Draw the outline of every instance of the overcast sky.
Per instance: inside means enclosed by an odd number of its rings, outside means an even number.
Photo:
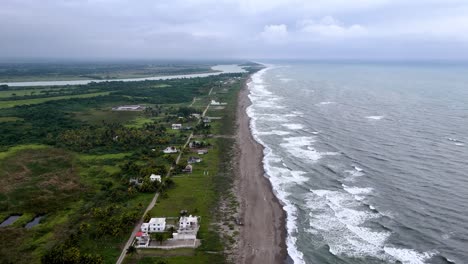
[[[0,58],[48,58],[191,58],[242,58],[249,59],[272,58],[335,59],[468,59],[468,0],[244,0],[0,0]]]

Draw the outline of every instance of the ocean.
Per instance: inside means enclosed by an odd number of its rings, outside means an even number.
[[[275,192],[287,211],[288,252],[294,263],[333,264],[352,263],[468,263],[468,65],[444,63],[386,63],[319,62],[313,63],[284,63],[272,65],[252,76],[249,86],[252,104],[247,110],[251,120],[251,129],[255,139],[265,147],[264,167]]]

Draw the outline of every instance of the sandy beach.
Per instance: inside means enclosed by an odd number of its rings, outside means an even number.
[[[238,263],[285,263],[287,252],[285,243],[286,233],[285,222],[286,214],[277,198],[273,193],[271,185],[269,181],[264,175],[264,171],[262,162],[263,156],[263,147],[254,140],[249,127],[249,118],[245,110],[251,103],[248,97],[248,88],[246,83],[239,95],[238,101],[237,120],[238,125],[237,142],[239,150],[238,163],[238,177],[236,185],[236,189],[237,195],[240,201],[240,214],[245,224],[241,228],[240,233],[239,244]]]

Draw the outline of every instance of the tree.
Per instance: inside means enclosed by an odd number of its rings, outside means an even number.
[[[152,238],[153,239],[161,243],[159,244],[162,245],[162,244],[166,239],[166,235],[165,237],[164,233],[153,233],[151,234]]]
[[[131,255],[137,253],[137,250],[133,245],[131,246],[127,249],[126,254]]]

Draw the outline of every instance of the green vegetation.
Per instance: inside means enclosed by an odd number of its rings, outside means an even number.
[[[6,108],[23,105],[39,104],[45,102],[55,100],[59,100],[77,98],[86,98],[100,96],[110,94],[107,92],[103,92],[99,93],[82,94],[78,95],[63,96],[51,97],[42,98],[30,99],[22,100],[4,101],[0,101],[0,108]]]
[[[217,221],[216,205],[223,192],[231,184],[232,178],[227,165],[230,157],[233,141],[227,138],[210,138],[202,139],[210,146],[208,154],[202,156],[203,161],[194,165],[193,174],[181,174],[181,169],[193,153],[186,150],[170,178],[165,177],[175,161],[175,155],[165,155],[160,151],[168,146],[181,147],[192,132],[198,135],[217,134],[232,135],[234,126],[235,101],[242,79],[233,77],[247,77],[240,74],[228,74],[204,78],[135,82],[109,82],[75,86],[30,88],[15,88],[15,96],[0,91],[0,221],[14,214],[22,216],[10,226],[0,228],[0,259],[7,263],[115,263],[128,236],[156,192],[161,194],[157,204],[149,214],[153,216],[177,216],[182,208],[202,218],[199,236],[203,243],[200,248],[171,250],[162,252],[155,250],[131,252],[125,261],[130,263],[220,263],[224,261],[223,249],[224,245],[213,223]],[[203,112],[210,99],[207,95],[211,88],[217,94],[214,98],[230,103],[224,110],[210,110],[208,115],[224,117],[207,127],[197,124],[198,120],[190,115]],[[113,107],[127,104],[137,104],[146,106],[146,110],[133,112],[113,111]],[[43,216],[39,224],[29,230],[23,227],[37,216]],[[163,175],[162,183],[149,181],[150,173]],[[181,123],[190,130],[171,130],[171,123]],[[191,104],[194,97],[198,98],[195,104]]]
[[[212,72],[211,65],[205,64],[199,64],[179,63],[175,64],[172,62],[130,62],[126,63],[123,62],[119,63],[60,63],[55,64],[47,63],[0,63],[0,82],[42,81],[51,80],[87,80],[92,79],[97,80],[110,79],[139,78],[153,76],[176,75]]]

